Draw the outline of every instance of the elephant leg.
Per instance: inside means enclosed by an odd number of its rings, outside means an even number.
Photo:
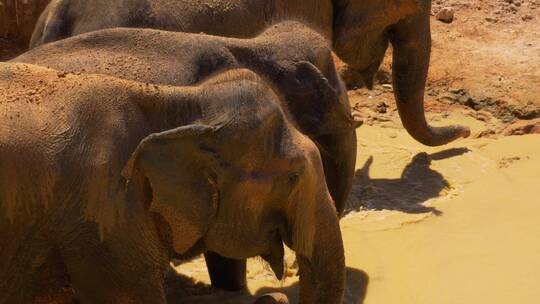
[[[53,250],[43,265],[38,268],[29,282],[29,286],[23,290],[34,290],[39,292],[31,303],[76,303],[75,297],[67,271],[66,267],[63,261],[59,250]]]
[[[240,260],[223,257],[214,252],[210,252],[205,253],[205,259],[210,277],[211,283],[213,287],[229,291],[240,291],[245,290],[247,285],[246,276],[246,260]]]
[[[31,259],[34,263],[28,260],[23,265],[19,265],[18,260],[9,266],[6,272],[9,275],[2,277],[2,282],[0,282],[0,303],[74,303],[74,295],[72,291],[65,267],[58,252],[54,251],[50,252],[48,251],[39,258],[35,257]],[[19,253],[18,256],[24,256],[24,253]],[[37,261],[43,262],[36,265]]]
[[[165,304],[166,301],[164,289],[160,280],[160,274],[156,273],[152,274],[149,272],[144,273],[136,271],[125,271],[129,268],[117,265],[121,263],[128,267],[130,261],[124,262],[107,254],[102,255],[80,256],[69,256],[66,262],[74,291],[75,297],[80,304],[106,303],[134,303]],[[146,284],[139,284],[144,281]]]
[[[148,243],[129,242],[127,233],[120,233],[116,235],[108,234],[106,240],[100,240],[99,235],[93,231],[86,235],[82,231],[79,238],[63,245],[61,252],[76,298],[80,304],[107,303],[131,303],[166,304],[164,285],[164,278],[168,265],[166,256],[156,255],[157,250]]]

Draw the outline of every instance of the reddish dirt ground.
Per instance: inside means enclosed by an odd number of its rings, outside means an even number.
[[[443,117],[452,111],[460,111],[479,120],[490,123],[490,128],[472,132],[475,137],[493,136],[498,134],[515,135],[540,132],[540,38],[535,29],[540,28],[540,0],[475,0],[471,1],[451,0],[443,1],[433,1],[434,16],[442,7],[452,7],[455,11],[454,20],[450,23],[445,23],[432,18],[432,53],[430,69],[426,91],[426,112],[430,114],[443,114]],[[369,125],[380,121],[397,120],[396,109],[390,83],[391,57],[389,53],[379,73],[379,82],[372,92],[362,89],[350,91],[351,102]]]

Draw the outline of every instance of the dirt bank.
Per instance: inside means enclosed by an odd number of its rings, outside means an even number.
[[[460,111],[480,121],[489,122],[489,130],[474,133],[473,136],[479,137],[540,132],[540,52],[540,38],[533,29],[540,28],[540,3],[536,0],[476,0],[470,1],[454,0],[440,1],[433,1],[434,14],[445,6],[455,9],[455,19],[450,23],[439,22],[432,18],[432,34],[433,38],[431,63],[426,92],[426,111],[446,115],[453,111]],[[397,119],[392,89],[390,82],[391,59],[389,53],[378,76],[379,83],[372,92],[362,89],[351,91],[351,102],[366,119],[371,124],[381,121]]]

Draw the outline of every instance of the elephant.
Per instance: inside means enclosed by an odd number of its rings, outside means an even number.
[[[217,36],[146,29],[117,28],[96,31],[51,43],[29,51],[10,61],[14,62],[29,63],[64,71],[103,74],[125,79],[156,84],[185,86],[193,84],[220,70],[242,67],[249,68],[268,79],[283,96],[286,101],[286,107],[303,133],[311,137],[324,152],[322,156],[328,184],[337,209],[341,214],[353,181],[357,150],[355,129],[362,124],[352,116],[346,89],[336,70],[330,45],[322,35],[301,23],[288,21],[275,24],[256,37],[249,39],[230,38]]]
[[[63,71],[104,74],[130,80],[165,85],[191,85],[217,71],[238,67],[248,67],[269,80],[284,97],[286,108],[301,131],[315,142],[321,152],[327,183],[339,214],[343,212],[354,177],[357,150],[355,129],[362,123],[354,120],[352,115],[345,87],[335,69],[330,46],[325,38],[317,32],[299,22],[282,22],[272,26],[255,38],[249,39],[228,38],[206,35],[143,29],[118,28],[102,30],[84,34],[41,46],[17,57],[13,61],[40,65]],[[213,287],[229,290],[239,290],[245,288],[245,261],[228,261],[208,251],[206,258]]]
[[[72,291],[79,303],[166,303],[163,283],[170,256],[174,254],[187,258],[209,250],[230,258],[260,256],[268,262],[279,278],[283,272],[283,243],[296,251],[300,269],[300,299],[301,303],[342,304],[345,274],[344,253],[337,213],[324,178],[322,162],[316,145],[296,128],[283,107],[283,99],[264,78],[247,69],[231,69],[214,74],[192,86],[161,86],[89,73],[74,74],[22,63],[0,63],[0,117],[0,296],[0,303],[59,303]]]
[[[380,65],[390,42],[393,47],[393,87],[399,114],[404,127],[413,138],[425,145],[434,146],[444,145],[456,139],[470,136],[469,128],[462,126],[431,127],[426,120],[424,110],[424,94],[430,58],[431,44],[430,22],[431,0],[199,0],[52,0],[39,18],[30,43],[31,47],[87,32],[106,28],[125,27],[151,28],[175,31],[211,34],[244,38],[252,37],[274,22],[284,20],[297,20],[305,23],[316,29],[332,42],[333,48],[337,55],[353,69],[360,72],[368,88],[372,87],[374,76]]]

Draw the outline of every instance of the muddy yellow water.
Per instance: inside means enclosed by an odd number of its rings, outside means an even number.
[[[540,303],[540,135],[461,140],[445,147],[429,148],[416,143],[397,125],[391,123],[387,126],[364,126],[358,130],[359,143],[356,179],[347,214],[341,221],[348,269],[346,303],[390,304],[451,303]],[[277,289],[288,293],[293,302],[297,300],[296,276],[292,275],[282,282],[276,282],[261,262],[254,260],[249,262],[249,288],[254,294]],[[180,267],[180,271],[208,283],[203,261],[197,260]],[[473,133],[486,126],[472,119],[454,115],[443,120],[465,123],[473,127]],[[289,265],[295,259],[289,256]]]

